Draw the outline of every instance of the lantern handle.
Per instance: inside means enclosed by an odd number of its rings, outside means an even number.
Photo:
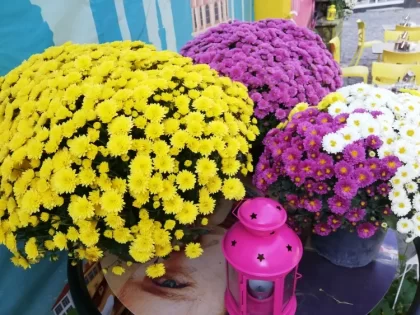
[[[232,213],[238,220],[239,218],[237,214],[237,211],[240,206],[247,200],[250,198],[246,198],[244,199],[243,199],[239,202],[237,204],[232,211]]]

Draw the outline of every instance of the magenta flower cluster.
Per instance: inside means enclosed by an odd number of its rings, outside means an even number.
[[[254,22],[244,22],[236,21],[232,23],[219,25],[211,29],[189,42],[181,49],[181,53],[185,56],[191,57],[195,62],[209,64],[212,68],[234,80],[241,82],[247,86],[251,97],[256,102],[255,114],[260,120],[271,118],[276,121],[281,121],[285,119],[290,109],[300,102],[306,102],[313,105],[318,104],[324,96],[340,87],[342,83],[339,66],[334,60],[319,36],[306,28],[299,27],[290,21],[277,19],[271,19]]]
[[[338,228],[347,226],[356,231],[360,237],[365,238],[372,236],[384,220],[389,208],[388,194],[390,189],[388,182],[401,164],[400,160],[395,156],[388,156],[382,159],[377,157],[378,143],[382,142],[377,136],[371,136],[366,139],[357,141],[346,146],[342,153],[334,154],[327,154],[322,147],[322,137],[327,134],[336,131],[345,126],[348,114],[342,114],[334,118],[327,113],[321,112],[314,108],[310,108],[305,111],[295,114],[284,130],[272,129],[266,136],[264,140],[265,149],[259,160],[254,177],[254,183],[259,190],[266,191],[275,188],[279,194],[282,203],[292,210],[302,210],[315,221],[314,232],[320,235],[327,235]]]

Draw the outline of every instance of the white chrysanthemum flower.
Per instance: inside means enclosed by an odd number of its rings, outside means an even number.
[[[345,98],[347,99],[351,94],[353,86],[350,85],[343,87],[336,91],[338,92]]]
[[[350,113],[357,109],[364,109],[365,107],[364,102],[362,100],[358,99],[354,100],[350,102],[347,97],[346,101],[348,102],[348,109]]]
[[[413,223],[416,225],[420,225],[420,212],[418,212],[414,214],[412,218]]]
[[[333,117],[335,117],[341,114],[350,112],[349,111],[347,105],[347,104],[341,101],[336,101],[338,102],[335,102],[328,107],[328,113]]]
[[[380,134],[380,126],[378,122],[374,119],[368,119],[361,127],[361,133],[364,138],[366,138],[371,135],[376,135]]]
[[[408,198],[408,197],[406,193],[402,184],[398,186],[394,186],[393,189],[391,189],[388,196],[391,201],[401,198]]]
[[[414,193],[418,191],[418,184],[412,181],[409,182],[404,185],[404,186],[408,193]]]
[[[420,194],[418,193],[416,194],[415,194],[412,200],[413,205],[414,209],[418,212],[420,212]]]
[[[410,125],[406,124],[407,125],[402,126],[399,133],[402,137],[402,138],[414,143],[419,143],[420,141],[420,131],[419,127],[414,125]]]
[[[383,159],[384,157],[389,156],[394,154],[394,145],[391,144],[391,145],[384,144],[379,148],[378,153],[379,158]]]
[[[384,102],[383,100],[370,96],[372,97],[368,97],[365,101],[365,108],[370,111],[375,111],[380,110]]]
[[[412,116],[416,116],[420,114],[420,106],[419,102],[405,101],[407,102],[403,102],[404,110],[407,114],[409,116],[414,115]]]
[[[402,162],[406,163],[410,163],[414,162],[416,149],[414,145],[407,141],[403,139],[400,139],[394,142],[394,153]]]
[[[351,113],[347,119],[347,126],[353,127],[360,128],[370,119],[372,119],[372,117],[370,114],[366,113]]]
[[[394,114],[389,108],[385,107],[380,107],[382,108],[378,111],[382,112],[382,115],[377,116],[376,119],[379,121],[385,120],[392,124],[395,118]]]
[[[412,164],[409,164],[399,167],[395,175],[396,177],[400,177],[402,181],[404,184],[409,182],[414,179],[416,175],[415,172],[414,168],[410,165]]]
[[[401,218],[397,223],[397,231],[403,234],[407,234],[412,231],[414,227],[414,223],[410,220],[406,218]]]
[[[345,142],[342,135],[337,133],[329,133],[323,137],[322,142],[323,149],[327,152],[331,154],[342,152],[345,146]]]
[[[411,211],[412,207],[410,200],[408,198],[400,197],[402,198],[397,198],[393,200],[391,205],[391,209],[396,216],[401,217],[405,216]]]
[[[420,236],[420,225],[414,225],[413,232],[415,233],[412,233],[416,236]]]
[[[401,116],[401,117],[405,115],[405,111],[403,107],[400,103],[395,102],[391,102],[389,105],[389,107],[394,114],[395,115]]]
[[[358,129],[354,127],[347,126],[338,130],[337,133],[342,135],[346,145],[349,144],[350,144],[360,139],[361,139],[361,135],[358,130]]]
[[[370,91],[372,90],[372,86],[364,83],[360,83],[352,85],[351,94],[363,97]]]

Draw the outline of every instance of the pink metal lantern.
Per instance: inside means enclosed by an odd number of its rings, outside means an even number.
[[[239,221],[226,233],[223,243],[223,250],[227,263],[227,288],[225,294],[225,302],[227,310],[230,315],[277,315],[284,314],[288,315],[295,314],[297,306],[295,293],[296,281],[300,276],[297,272],[297,267],[302,257],[303,249],[299,237],[286,225],[287,215],[283,207],[277,202],[267,198],[255,198],[244,201],[239,207],[237,215]]]

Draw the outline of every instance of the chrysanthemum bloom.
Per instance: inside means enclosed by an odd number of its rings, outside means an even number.
[[[365,222],[357,226],[357,233],[360,238],[369,238],[375,234],[377,228],[373,224],[369,222]]]
[[[244,85],[220,76],[207,65],[194,65],[191,59],[172,52],[157,52],[152,46],[139,42],[124,41],[98,45],[67,44],[47,49],[44,53],[33,56],[0,80],[0,101],[3,109],[0,113],[0,172],[1,218],[0,239],[15,256],[14,262],[25,268],[56,251],[68,249],[74,259],[97,261],[106,250],[114,249],[125,259],[142,263],[168,256],[173,250],[190,241],[196,227],[208,224],[206,217],[214,212],[218,198],[241,200],[245,194],[244,186],[237,177],[240,172],[245,175],[253,169],[250,145],[259,133],[253,113],[253,104]],[[159,263],[147,269],[151,277],[162,276],[165,270]],[[199,257],[201,249],[198,245],[190,246],[186,253],[191,258]],[[116,266],[113,273],[121,274],[124,270]],[[17,237],[26,241],[23,245],[16,242]],[[268,182],[271,174],[267,171],[264,175]]]
[[[339,67],[333,59],[319,36],[307,28],[299,27],[287,20],[275,20],[271,19],[253,22],[243,22],[237,21],[227,24],[221,24],[196,37],[181,49],[181,53],[185,56],[191,57],[195,62],[208,64],[222,74],[241,82],[248,87],[250,95],[256,104],[255,114],[261,121],[260,127],[264,134],[279,121],[285,120],[288,111],[300,102],[306,102],[314,106],[328,93],[334,91],[342,85]]]
[[[363,100],[365,94],[352,97],[338,92],[329,95],[315,108],[311,108],[294,114],[288,124],[272,130],[264,138],[265,149],[260,159],[254,179],[256,186],[262,190],[269,190],[283,202],[290,211],[295,227],[301,228],[302,218],[317,223],[328,223],[330,217],[340,218],[340,227],[354,229],[356,222],[362,223],[368,219],[376,221],[378,227],[383,228],[384,216],[390,214],[391,207],[394,215],[403,216],[410,214],[411,205],[420,209],[420,197],[416,203],[410,201],[419,186],[414,180],[420,176],[420,160],[409,165],[405,162],[413,158],[414,149],[410,155],[408,148],[415,144],[406,139],[399,142],[397,126],[391,122],[396,119],[389,108],[380,108],[371,112],[365,108],[365,103],[383,105],[388,103],[375,100],[375,94],[369,102]],[[395,140],[399,143],[399,152],[395,152],[393,145]],[[392,192],[387,184],[391,178]],[[269,181],[265,174],[267,169],[270,176]],[[369,237],[365,232],[362,237]],[[352,210],[351,207],[362,207]],[[407,133],[411,133],[411,129],[407,129]],[[362,84],[361,88],[367,93]],[[314,229],[315,233],[320,229]]]

